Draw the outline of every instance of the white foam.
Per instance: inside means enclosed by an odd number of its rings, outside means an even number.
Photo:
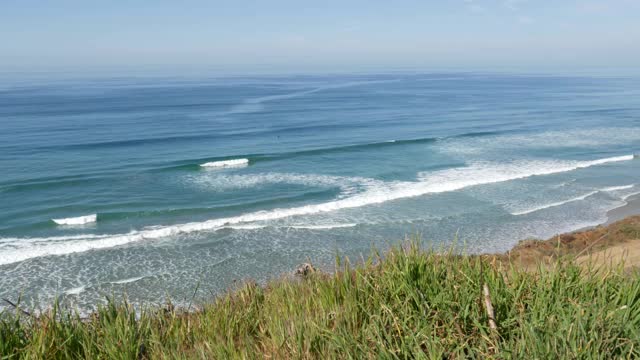
[[[141,277],[134,277],[120,280],[109,282],[112,284],[126,284],[135,282],[140,280],[144,278],[144,276],[139,276]]]
[[[633,155],[627,155],[587,161],[562,161],[556,160],[546,161],[536,160],[502,164],[480,163],[467,167],[451,169],[432,173],[423,173],[419,174],[422,181],[418,187],[418,191],[428,189],[428,192],[441,192],[458,190],[466,187],[521,179],[533,176],[539,176],[565,172],[610,163],[633,160]]]
[[[492,136],[457,138],[450,138],[440,144],[441,150],[447,153],[471,155],[480,154],[485,155],[489,152],[502,152],[515,149],[552,148],[585,147],[589,148],[625,144],[636,144],[640,136],[640,127],[600,127],[596,128],[568,131],[549,131],[525,134],[504,134]]]
[[[200,165],[201,167],[210,168],[218,168],[237,167],[241,167],[248,166],[249,164],[249,160],[245,158],[241,158],[243,159],[234,159],[217,161],[204,163]]]
[[[93,223],[97,221],[97,214],[93,214],[89,215],[71,218],[56,219],[52,219],[52,221],[59,225],[82,225],[90,223]]]
[[[299,229],[321,230],[331,229],[342,228],[349,228],[354,227],[358,224],[352,223],[348,223],[344,224],[338,224],[316,225],[294,225],[288,226],[288,228]]]
[[[608,187],[589,192],[589,193],[563,201],[555,202],[539,206],[529,209],[520,211],[512,212],[510,214],[518,216],[531,213],[550,208],[559,206],[578,201],[584,200],[590,196],[594,195],[599,192],[612,192],[629,189],[635,187],[632,183],[631,185],[616,186]]]
[[[513,212],[510,214],[517,216],[528,214],[542,210],[555,207],[578,201],[584,200],[589,197],[599,192],[600,191],[593,191],[583,195],[563,201],[556,202],[543,205],[526,210]]]
[[[47,242],[60,242],[72,240],[95,239],[107,238],[113,235],[105,234],[82,234],[78,235],[56,236],[51,237],[41,238],[0,238],[0,249],[3,244],[10,244],[13,246],[21,247],[19,246],[30,243]]]
[[[67,295],[78,295],[84,291],[85,290],[85,286],[82,286],[78,287],[69,289],[64,292]]]
[[[267,227],[267,225],[245,224],[247,225],[239,225],[227,226],[221,227],[225,229],[242,230],[252,230],[263,229]]]
[[[328,224],[306,225],[281,225],[277,226],[250,224],[225,226],[221,228],[227,229],[240,230],[251,230],[262,229],[272,227],[272,228],[295,229],[301,229],[320,230],[342,228],[348,228],[358,226],[354,223],[346,223],[344,224]]]
[[[629,185],[617,186],[616,186],[599,189],[604,192],[610,192],[624,190],[630,189],[634,187],[634,184]]]
[[[504,164],[479,163],[467,167],[443,170],[430,173],[421,173],[418,182],[381,182],[363,192],[345,198],[327,202],[297,207],[254,212],[236,216],[162,227],[155,227],[118,235],[86,235],[85,239],[77,235],[68,241],[33,241],[26,239],[19,239],[9,242],[0,242],[0,265],[18,262],[31,258],[53,255],[60,255],[114,247],[134,242],[168,237],[202,231],[209,231],[231,226],[263,222],[290,217],[324,213],[382,203],[389,201],[435,193],[459,190],[467,187],[564,172],[610,163],[632,160],[633,155],[628,155],[588,161],[532,161]]]
[[[265,173],[240,175],[216,173],[202,173],[188,176],[184,179],[204,190],[217,191],[217,192],[235,189],[241,189],[274,184],[292,184],[313,187],[336,187],[341,189],[343,195],[352,194],[360,188],[366,188],[374,186],[379,186],[385,182],[373,179],[360,177],[351,177],[311,174],[279,173]]]
[[[640,195],[640,192],[633,192],[635,193],[631,193],[626,195],[621,199],[624,201],[625,201],[637,195]]]

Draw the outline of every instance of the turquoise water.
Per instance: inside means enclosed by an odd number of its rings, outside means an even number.
[[[416,232],[438,244],[451,244],[456,236],[472,252],[507,250],[522,238],[545,237],[606,221],[606,211],[624,205],[627,197],[640,192],[640,160],[634,157],[640,144],[640,78],[453,73],[426,74],[197,78],[55,78],[4,79],[0,91],[0,296],[16,299],[21,293],[26,302],[48,303],[56,294],[88,309],[106,296],[126,290],[133,302],[162,302],[169,295],[177,302],[190,298],[200,282],[198,297],[206,298],[231,286],[237,279],[265,280],[291,270],[308,259],[330,268],[337,252],[357,258],[373,246],[384,247]]]

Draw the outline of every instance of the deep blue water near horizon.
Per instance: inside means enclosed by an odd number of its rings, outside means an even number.
[[[121,77],[44,80],[15,78],[0,83],[0,296],[48,305],[56,295],[88,310],[108,295],[126,292],[132,302],[159,303],[169,296],[175,300],[190,299],[198,282],[202,299],[225,290],[237,279],[265,280],[290,271],[307,259],[331,269],[336,252],[357,258],[375,246],[384,248],[415,232],[437,244],[463,243],[470,252],[504,251],[523,238],[543,238],[606,221],[606,213],[640,191],[640,126],[640,78],[636,76],[570,76],[462,73],[421,74],[212,77]]]

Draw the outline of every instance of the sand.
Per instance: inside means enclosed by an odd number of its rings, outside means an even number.
[[[612,210],[607,213],[608,221],[604,224],[608,225],[633,215],[640,215],[640,195],[636,195],[631,197],[626,200],[627,204],[621,207]]]
[[[628,205],[622,208],[611,211],[609,223],[595,227],[566,234],[558,235],[546,240],[528,240],[522,241],[506,254],[494,255],[499,261],[506,261],[525,268],[534,270],[540,265],[554,265],[559,258],[575,262],[586,267],[593,266],[617,266],[622,264],[626,270],[640,269],[640,215],[629,216],[616,221],[617,217],[623,217],[628,214],[640,214],[638,199],[628,201]]]

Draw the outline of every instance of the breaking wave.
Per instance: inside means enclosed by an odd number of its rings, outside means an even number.
[[[606,192],[611,192],[616,191],[625,190],[633,188],[636,185],[632,184],[630,185],[616,186],[604,188],[600,190]]]
[[[241,167],[248,166],[249,164],[249,159],[243,158],[241,159],[235,159],[216,161],[204,163],[200,165],[201,167],[208,168],[218,168],[237,167]]]
[[[592,191],[588,193],[574,198],[563,201],[556,202],[543,205],[529,209],[521,211],[512,212],[511,214],[517,216],[524,215],[536,212],[542,210],[555,207],[578,201],[584,200],[590,196],[594,195],[600,191]]]
[[[563,205],[570,203],[587,199],[587,198],[600,192],[613,192],[617,191],[630,189],[634,187],[634,185],[629,185],[608,187],[592,191],[583,195],[566,200],[562,201],[555,202],[543,205],[538,206],[530,209],[520,211],[512,212],[510,214],[517,216],[524,215],[536,212],[542,210]]]
[[[93,214],[89,215],[70,218],[56,219],[52,219],[52,221],[59,225],[83,225],[96,222],[97,220],[97,214]]]
[[[382,203],[389,201],[435,193],[439,193],[459,190],[467,187],[571,171],[582,168],[632,160],[634,155],[627,155],[587,161],[527,161],[508,164],[480,163],[464,167],[419,174],[418,181],[379,182],[364,191],[345,198],[322,203],[289,208],[281,208],[244,214],[235,216],[168,226],[159,226],[130,232],[125,234],[107,235],[78,235],[66,237],[33,239],[0,239],[0,265],[18,262],[37,257],[68,254],[115,247],[139,241],[156,239],[203,231],[211,231],[226,227],[251,225],[284,218],[324,213]]]

